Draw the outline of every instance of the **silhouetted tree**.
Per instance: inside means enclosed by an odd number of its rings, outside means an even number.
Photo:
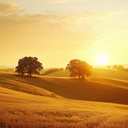
[[[40,70],[44,69],[43,68],[42,63],[39,62],[37,57],[25,57],[21,59],[19,59],[18,64],[18,66],[16,68],[16,72],[20,74],[20,75],[29,74],[31,77],[32,75],[33,74],[38,74],[39,75]]]
[[[85,76],[88,77],[91,75],[91,66],[87,63],[84,61],[79,60],[77,59],[73,59],[75,60],[71,60],[69,64],[67,65],[66,69],[70,71],[71,72],[70,77],[74,77],[78,76],[79,78],[83,78],[84,80]]]

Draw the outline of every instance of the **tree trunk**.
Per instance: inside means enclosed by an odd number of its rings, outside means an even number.
[[[82,79],[85,79],[85,77],[86,76],[82,75]]]
[[[32,73],[29,73],[30,78],[32,75]]]
[[[22,72],[21,75],[22,76],[25,74]]]

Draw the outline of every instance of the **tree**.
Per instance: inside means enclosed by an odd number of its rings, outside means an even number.
[[[40,70],[44,69],[43,68],[42,63],[39,62],[37,57],[25,57],[21,59],[19,59],[18,64],[18,66],[16,68],[16,72],[20,74],[20,75],[29,74],[29,76],[32,76],[32,74],[39,74]]]
[[[91,75],[91,67],[87,62],[76,59],[73,60],[72,59],[68,65],[67,65],[66,69],[70,71],[71,72],[70,77],[77,77],[78,75],[79,78],[83,78],[84,80],[85,76],[88,77]]]

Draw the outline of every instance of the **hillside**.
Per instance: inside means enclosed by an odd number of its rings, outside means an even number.
[[[128,82],[128,72],[120,71],[110,69],[106,69],[98,68],[97,69],[93,69],[92,72],[92,77],[91,75],[92,78],[95,77],[93,78],[98,77],[103,77],[112,79],[127,80]],[[62,77],[69,77],[70,75],[69,71],[65,70],[61,71],[59,71],[52,73],[48,74],[47,76]]]
[[[32,77],[34,78],[26,77],[20,77],[16,75],[6,74],[6,73],[0,75],[0,86],[3,87],[17,91],[23,92],[36,95],[47,96],[53,96],[58,97],[58,96],[66,98],[81,100],[93,101],[108,102],[126,104],[128,104],[128,95],[127,97],[128,91],[128,82],[126,81],[122,81],[111,79],[98,78],[94,78],[87,80],[82,80],[66,78],[46,77]]]
[[[14,74],[4,73],[0,72],[0,77],[0,128],[29,128],[27,127],[34,128],[73,128],[127,128],[128,124],[128,96],[127,98],[128,90],[128,85],[127,81],[123,81],[111,79],[96,78],[92,78],[92,79],[88,81],[72,79],[67,78],[47,77],[32,77],[34,78],[26,77],[20,77]],[[117,102],[119,104],[113,104]]]
[[[47,96],[53,96],[57,97],[56,96],[55,94],[48,91],[42,88],[40,88],[36,86],[32,85],[34,84],[25,83],[25,81],[30,81],[28,80],[32,81],[30,80],[34,78],[25,77],[23,78],[16,75],[14,75],[6,73],[0,73],[0,87],[2,87],[17,91],[23,92],[36,95]]]

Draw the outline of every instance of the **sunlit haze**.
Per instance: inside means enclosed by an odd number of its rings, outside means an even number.
[[[97,65],[107,65],[108,63],[108,56],[107,55],[102,53],[102,54],[97,55],[96,57]]]
[[[16,66],[19,59],[25,56],[34,56],[38,57],[43,64],[44,68],[51,67],[66,67],[67,63],[72,59],[80,59],[86,61],[90,64],[95,66],[117,64],[128,64],[128,0],[36,0],[21,0],[0,0],[0,59],[1,57],[0,65],[9,66]]]

